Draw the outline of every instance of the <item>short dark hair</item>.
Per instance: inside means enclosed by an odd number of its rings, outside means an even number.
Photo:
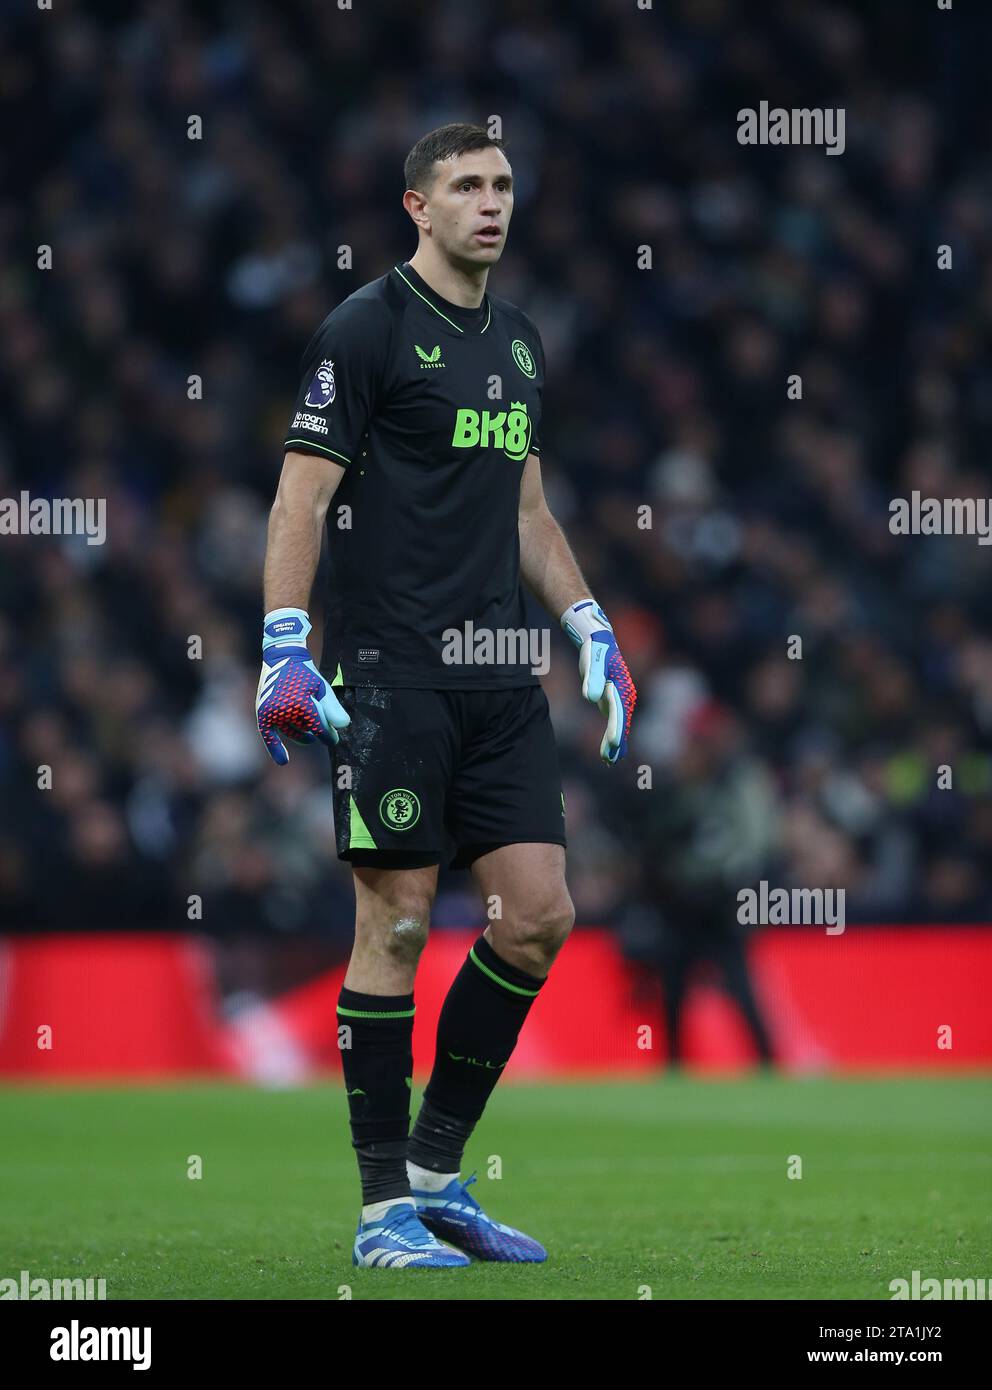
[[[485,127],[464,123],[453,123],[438,128],[421,137],[409,152],[404,164],[405,187],[426,194],[432,185],[435,177],[435,162],[490,146],[506,150],[501,139],[490,137]]]

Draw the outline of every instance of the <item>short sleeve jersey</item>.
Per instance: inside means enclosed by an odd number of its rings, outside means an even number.
[[[533,322],[516,307],[487,293],[477,311],[456,306],[436,294],[407,262],[352,294],[325,319],[304,353],[301,385],[284,449],[324,456],[347,470],[328,511],[329,573],[322,672],[337,683],[440,689],[494,689],[536,684],[520,579],[518,513],[521,477],[528,454],[538,454],[544,372],[543,346]]]

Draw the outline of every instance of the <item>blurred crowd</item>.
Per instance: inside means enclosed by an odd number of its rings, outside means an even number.
[[[490,286],[536,319],[549,361],[542,442],[548,497],[616,631],[640,692],[629,759],[613,770],[598,761],[602,719],[580,699],[574,651],[557,630],[547,688],[564,764],[571,888],[580,923],[616,925],[634,937],[706,884],[845,887],[848,920],[956,922],[992,917],[992,551],[972,537],[894,537],[887,526],[892,497],[988,495],[992,410],[988,20],[930,6],[803,0],[771,7],[713,0],[457,3],[144,3],[60,3],[51,12],[22,7],[0,33],[0,116],[8,133],[0,208],[0,496],[106,497],[108,541],[0,536],[0,920],[4,929],[197,926],[218,936],[313,935],[345,952],[353,923],[350,871],[335,858],[326,755],[296,748],[286,769],[271,767],[254,727],[265,531],[304,345],[333,305],[416,249],[401,202],[403,157],[422,132],[449,121],[500,118],[518,193],[508,247]],[[736,111],[759,104],[845,107],[846,151],[738,145]],[[443,874],[437,925],[481,923],[468,875]],[[940,244],[952,247],[953,269],[936,268]]]

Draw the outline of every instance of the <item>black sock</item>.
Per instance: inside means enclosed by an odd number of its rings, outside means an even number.
[[[409,1143],[408,1158],[419,1166],[435,1172],[450,1173],[460,1170],[464,1148],[512,1052],[525,1018],[544,981],[522,971],[502,960],[483,937],[476,941],[447,994],[439,1018],[435,1063]]]
[[[413,995],[395,996],[367,995],[342,987],[338,1004],[339,1043],[349,1107],[352,1138],[361,1177],[363,1205],[410,1194],[406,1167],[412,1074]],[[340,1045],[342,1025],[350,1028],[350,1046]]]

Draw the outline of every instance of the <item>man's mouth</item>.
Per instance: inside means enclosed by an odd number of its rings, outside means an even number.
[[[481,240],[487,243],[493,243],[499,240],[501,235],[500,228],[492,223],[476,232],[476,237]]]

